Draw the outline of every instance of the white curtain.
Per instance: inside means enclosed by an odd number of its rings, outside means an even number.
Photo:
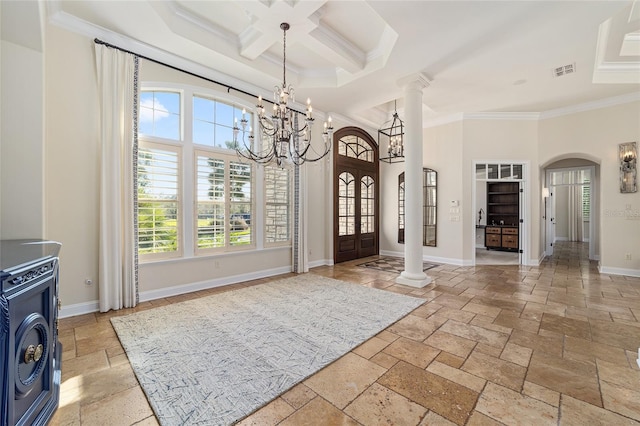
[[[137,162],[137,103],[138,99],[137,84],[138,58],[134,55],[96,43],[96,60],[99,92],[101,105],[100,136],[101,152],[100,177],[99,269],[99,308],[101,312],[136,306],[138,302],[137,263],[137,190],[136,186]]]
[[[582,202],[582,186],[578,185],[570,185],[568,191],[568,233],[569,241],[583,241],[583,225]]]

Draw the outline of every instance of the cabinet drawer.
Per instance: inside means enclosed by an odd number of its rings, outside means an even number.
[[[502,228],[502,232],[503,236],[505,234],[518,235],[518,228]]]
[[[486,234],[485,245],[488,247],[500,247],[501,245],[501,239],[500,235],[492,234]]]
[[[503,235],[502,238],[502,246],[506,248],[513,248],[517,249],[518,247],[518,237],[513,235]]]
[[[500,234],[501,232],[501,228],[499,227],[486,227],[485,229],[485,233],[488,234]]]

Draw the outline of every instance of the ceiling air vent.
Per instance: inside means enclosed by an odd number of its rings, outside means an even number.
[[[570,64],[554,68],[553,71],[553,76],[555,77],[559,77],[567,74],[571,74],[575,72],[576,70],[575,63],[571,63],[573,64]]]

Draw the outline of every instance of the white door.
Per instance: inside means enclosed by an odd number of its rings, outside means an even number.
[[[554,195],[555,191],[555,187],[550,185],[549,190],[550,194],[546,202],[547,202],[545,216],[546,214],[546,226],[547,230],[546,247],[545,254],[548,256],[552,256],[554,251],[553,245],[555,240],[555,216],[556,212],[555,203],[555,199]]]

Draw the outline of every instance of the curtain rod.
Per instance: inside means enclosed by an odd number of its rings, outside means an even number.
[[[94,38],[94,43],[106,46],[106,47],[115,49],[134,55],[138,57],[172,69],[189,75],[215,84],[226,88],[228,94],[232,90],[255,98],[259,97],[256,95],[229,85],[180,68],[143,55],[139,54],[104,41],[97,38]],[[303,114],[302,112],[292,108],[288,108],[299,114]],[[267,99],[263,99],[264,101],[275,104],[275,102]]]

